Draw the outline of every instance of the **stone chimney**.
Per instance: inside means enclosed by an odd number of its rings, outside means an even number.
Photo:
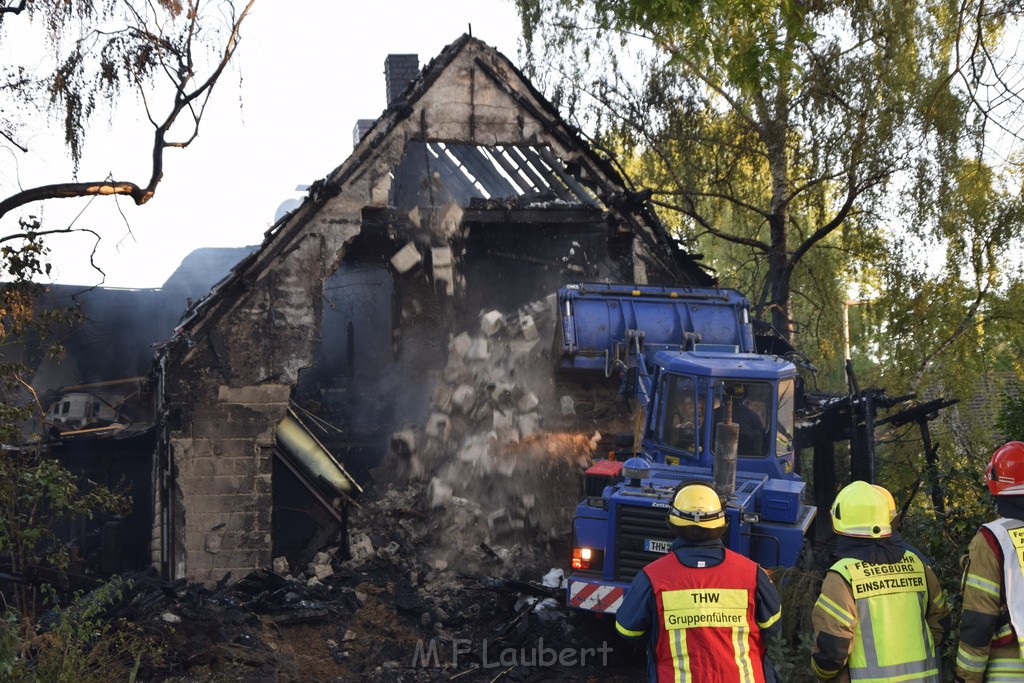
[[[385,78],[387,101],[389,107],[401,94],[412,80],[419,76],[419,63],[417,54],[389,54],[385,60]]]
[[[374,119],[358,119],[353,130],[353,147],[355,147],[370,128],[374,125],[375,121]]]
[[[411,81],[419,76],[419,63],[417,54],[391,54],[386,57],[384,68],[387,107],[390,107],[399,97]],[[355,147],[376,121],[372,119],[358,119],[353,129],[353,147]]]

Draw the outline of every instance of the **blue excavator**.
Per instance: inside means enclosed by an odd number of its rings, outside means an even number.
[[[935,449],[928,438],[927,423],[948,400],[916,404],[892,416],[878,419],[876,410],[906,403],[914,396],[888,398],[882,390],[860,391],[848,364],[853,390],[847,396],[805,392],[801,369],[814,369],[799,352],[751,322],[749,300],[732,289],[593,283],[565,285],[558,293],[559,320],[555,343],[560,374],[599,373],[616,382],[632,408],[633,431],[617,435],[608,451],[599,454],[585,473],[583,498],[576,508],[572,531],[571,572],[566,583],[568,605],[593,612],[614,613],[638,570],[667,551],[674,537],[664,521],[675,489],[682,481],[698,480],[711,484],[725,501],[729,521],[726,545],[766,567],[788,567],[810,560],[818,507],[828,507],[835,490],[834,444],[843,439],[851,442],[851,477],[874,481],[874,429],[883,423],[921,425],[930,472],[934,469]],[[801,448],[814,448],[815,505],[809,501],[797,454]]]

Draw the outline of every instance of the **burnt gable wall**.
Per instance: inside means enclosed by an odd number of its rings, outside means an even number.
[[[272,479],[276,424],[284,417],[304,369],[330,364],[323,355],[331,349],[357,358],[342,339],[321,337],[325,303],[340,295],[324,290],[339,267],[376,267],[390,278],[391,363],[368,380],[353,373],[333,380],[353,397],[382,402],[380,433],[428,408],[424,391],[443,366],[445,349],[457,321],[475,315],[492,295],[466,295],[467,280],[487,282],[488,258],[501,259],[501,245],[566,230],[565,212],[539,229],[532,220],[511,238],[495,233],[493,207],[459,205],[443,192],[421,194],[412,208],[393,206],[392,177],[412,141],[441,141],[479,145],[542,145],[577,171],[578,180],[610,198],[621,189],[504,57],[478,40],[464,36],[447,48],[366,133],[348,160],[312,188],[306,202],[270,230],[263,244],[200,304],[158,358],[162,384],[162,429],[155,472],[156,492],[152,556],[168,576],[213,583],[230,571],[235,578],[271,563],[274,547]],[[640,217],[585,209],[585,223],[607,233],[602,242],[617,246],[599,257],[590,276],[611,279],[679,281],[680,274],[661,252],[665,239]],[[555,281],[566,278],[554,258],[548,270],[543,248],[520,261]],[[391,258],[409,244],[422,261],[407,268]],[[693,285],[706,276],[694,266],[689,273]],[[510,279],[516,267],[514,258],[500,279]],[[492,305],[500,305],[502,287],[497,286]],[[360,244],[378,244],[379,249],[351,248]],[[486,241],[475,242],[473,224]],[[438,179],[432,175],[422,179],[426,185]]]

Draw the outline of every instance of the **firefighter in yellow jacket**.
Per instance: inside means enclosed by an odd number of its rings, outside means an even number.
[[[993,454],[986,471],[987,486],[995,498],[1000,518],[981,527],[970,543],[963,583],[963,608],[956,664],[956,680],[977,683],[984,681],[1024,681],[1024,570],[1021,559],[1024,548],[1024,443],[1013,441],[1002,446]]]
[[[946,595],[933,571],[914,553],[892,543],[887,499],[867,482],[855,481],[839,492],[831,510],[833,526],[837,534],[837,561],[826,574],[820,595],[812,611],[812,622],[815,634],[811,660],[812,671],[820,679],[830,681],[861,681],[875,683],[891,681],[940,682],[938,646],[948,634],[950,621]]]

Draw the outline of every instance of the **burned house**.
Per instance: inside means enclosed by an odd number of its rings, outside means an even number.
[[[386,61],[388,108],[371,126],[361,121],[362,135],[348,159],[311,187],[304,202],[269,229],[262,244],[189,311],[173,337],[156,356],[159,431],[154,464],[152,559],[170,579],[183,577],[207,583],[269,565],[278,554],[301,554],[343,529],[345,505],[379,463],[403,425],[427,423],[431,414],[431,396],[459,330],[479,328],[481,311],[516,310],[547,298],[563,282],[593,280],[707,285],[712,279],[674,242],[640,195],[572,129],[506,57],[477,39],[464,34],[420,71],[415,55],[393,55]]]

